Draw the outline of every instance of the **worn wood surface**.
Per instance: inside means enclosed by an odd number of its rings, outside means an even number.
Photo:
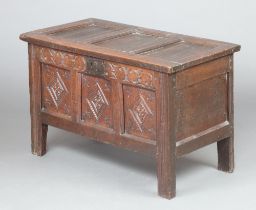
[[[29,42],[29,69],[32,153],[40,156],[46,153],[46,143],[47,129],[49,125],[83,135],[91,139],[134,151],[148,153],[156,157],[157,166],[158,192],[160,196],[170,199],[176,195],[176,175],[175,170],[176,158],[217,141],[218,155],[218,170],[232,172],[234,167],[233,75],[233,53],[241,49],[239,45],[192,37],[95,19],[88,19],[81,21],[22,34],[19,38]]]
[[[40,64],[36,58],[35,59],[36,53],[36,51],[34,46],[30,44],[28,48],[29,52],[29,80],[30,100],[30,104],[31,126],[31,145],[32,153],[36,155],[41,156],[45,154],[46,152],[46,141],[47,135],[48,125],[43,123],[41,116],[41,92],[42,94],[41,87],[41,73]]]
[[[217,142],[218,154],[218,169],[227,172],[233,172],[234,168],[234,112],[233,91],[233,57],[230,57],[229,62],[229,71],[227,75],[227,85],[228,89],[227,93],[228,107],[227,106],[228,114],[227,114],[229,125],[230,123],[230,132],[228,137],[222,140]]]
[[[170,76],[166,74],[161,74],[160,87],[158,91],[158,114],[157,145],[156,151],[157,167],[158,187],[158,191],[159,195],[165,198],[169,199],[173,198],[176,194],[176,175],[175,170],[176,164],[176,144],[176,135],[175,130],[176,122],[176,114],[175,99],[174,101],[176,88],[175,87],[175,75]]]
[[[85,20],[30,32],[21,35],[20,39],[39,45],[81,54],[127,64],[151,69],[162,72],[171,73],[217,58],[234,53],[240,49],[239,45],[212,40],[199,38],[178,34],[139,27],[91,18]]]
[[[221,62],[215,61],[206,64],[202,64],[198,66],[192,68],[188,71],[184,71],[180,73],[177,73],[177,94],[176,96],[178,117],[177,134],[177,141],[188,137],[192,135],[203,131],[211,127],[221,123],[227,120],[227,75],[228,65],[225,67],[221,66]],[[213,62],[215,71],[210,72]],[[224,59],[229,60],[229,56]],[[192,77],[191,74],[195,74]],[[180,78],[185,78],[185,80]]]

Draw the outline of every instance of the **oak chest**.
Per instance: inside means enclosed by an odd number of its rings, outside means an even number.
[[[159,195],[170,199],[175,196],[175,166],[176,158],[209,144],[217,142],[218,154],[218,169],[232,173],[234,167],[233,112],[233,53],[240,50],[239,45],[154,30],[95,19],[87,19],[81,21],[22,34],[20,38],[29,43],[29,65],[32,153],[40,156],[45,154],[47,130],[48,125],[53,126],[83,135],[92,139],[135,151],[150,153],[156,157],[157,167],[158,189]]]

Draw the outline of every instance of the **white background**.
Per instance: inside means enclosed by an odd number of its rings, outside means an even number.
[[[256,40],[256,6],[253,0],[221,0],[209,1],[201,0],[187,1],[183,0],[175,1],[151,1],[147,0],[107,1],[77,1],[51,0],[35,1],[1,0],[0,9],[0,124],[0,210],[19,209],[35,209],[39,210],[44,209],[89,209],[183,209],[216,209],[249,210],[256,209],[255,189],[256,185],[256,155],[255,151],[256,145],[256,83],[255,54]],[[241,44],[242,48],[240,52],[235,55],[235,142],[236,167],[234,174],[227,174],[216,170],[217,160],[216,143],[177,160],[177,198],[170,200],[166,200],[157,196],[157,184],[154,158],[100,144],[87,140],[83,137],[53,128],[49,128],[48,143],[48,154],[40,158],[30,154],[30,133],[27,46],[17,38],[20,33],[32,30],[83,19],[90,17],[100,18],[134,25],[214,39]]]

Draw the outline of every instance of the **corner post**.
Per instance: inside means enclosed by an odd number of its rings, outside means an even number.
[[[230,55],[229,60],[229,69],[227,77],[228,93],[227,95],[228,99],[228,119],[230,126],[230,135],[229,137],[217,142],[218,158],[218,170],[219,170],[232,173],[234,169],[234,113],[233,92],[233,55]]]
[[[176,150],[175,127],[176,118],[175,101],[175,74],[170,75],[162,73],[160,77],[159,98],[158,96],[159,101],[157,109],[158,117],[157,122],[157,145],[156,152],[157,166],[158,188],[158,194],[162,197],[169,199],[175,197],[176,193],[176,168],[175,170],[176,162]]]
[[[31,144],[32,154],[40,156],[44,155],[46,152],[46,144],[48,125],[42,123],[41,114],[41,73],[40,64],[37,58],[36,57],[36,50],[34,45],[30,44],[28,45],[29,57],[29,81],[30,101],[30,105],[31,127]]]

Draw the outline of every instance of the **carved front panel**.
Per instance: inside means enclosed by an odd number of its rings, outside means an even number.
[[[82,120],[86,123],[90,123],[101,126],[111,128],[113,127],[112,118],[112,114],[111,85],[110,81],[100,78],[83,74],[82,77],[82,117],[81,115]]]
[[[62,114],[68,116],[72,115],[71,114],[71,94],[70,90],[71,86],[71,74],[69,70],[60,69],[46,64],[42,64],[42,109],[43,111],[55,114]]]
[[[156,109],[155,92],[148,90],[128,85],[124,85],[123,88],[124,99],[125,129],[125,133],[153,140],[156,138]]]

